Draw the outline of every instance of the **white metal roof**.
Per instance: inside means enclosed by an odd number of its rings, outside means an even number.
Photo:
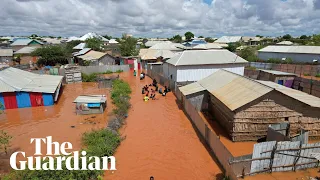
[[[81,50],[85,48],[86,47],[86,43],[81,43],[76,46],[72,48],[74,49]]]
[[[280,45],[293,45],[293,42],[289,41],[283,41],[276,44]]]
[[[107,99],[105,95],[83,95],[79,96],[72,102],[77,103],[104,103],[108,100]]]
[[[285,75],[292,76],[296,76],[296,74],[292,73],[285,72],[272,70],[268,70],[260,69],[260,71],[266,72],[271,74],[278,75]]]
[[[104,56],[108,54],[96,51],[90,50],[92,51],[90,51],[87,53],[83,55],[77,57],[82,59],[84,60],[91,61],[98,60]]]
[[[305,104],[309,105],[313,107],[316,107],[320,108],[320,98],[313,96],[301,91],[286,87],[282,85],[280,85],[270,81],[257,81],[265,85],[275,89],[275,90],[284,94]]]
[[[90,32],[80,37],[79,40],[84,41],[91,38],[98,38],[105,42],[109,41],[109,40],[100,35],[97,35],[99,34],[92,32]]]
[[[32,46],[26,46],[28,47],[24,47],[13,53],[16,54],[29,54],[36,50],[38,47]]]
[[[241,36],[223,36],[221,37],[214,42],[216,43],[232,43],[239,42],[241,40]]]
[[[36,74],[18,69],[10,67],[9,68],[5,68],[1,70],[0,71],[0,92],[19,92],[21,91],[30,92],[54,93],[61,82],[62,82],[63,76],[44,75]]]
[[[158,43],[150,47],[149,49],[164,50],[172,50],[176,51],[179,50],[183,50],[184,46],[181,44],[177,43],[165,42],[160,42],[162,43]]]
[[[13,50],[11,49],[0,49],[0,57],[12,57],[13,55]]]
[[[261,52],[268,52],[285,53],[295,53],[312,54],[320,54],[320,46],[268,46],[262,49],[258,51]]]
[[[148,49],[142,52],[141,50],[141,59],[144,60],[153,59],[157,59],[159,57],[163,57],[165,59],[171,58],[175,56],[176,56],[176,54],[169,50],[162,50],[152,49]]]
[[[156,41],[151,40],[149,42],[148,40],[145,44],[146,47],[150,47],[156,44],[161,43],[172,43],[169,41],[158,41],[154,40]]]
[[[111,44],[117,44],[120,43],[116,41],[116,39],[110,39],[108,43]]]
[[[198,65],[219,64],[230,64],[243,63],[247,63],[247,61],[233,53],[227,50],[186,50],[188,51],[183,51],[181,55],[175,56],[167,61],[165,62],[175,66],[188,65]]]
[[[202,49],[206,50],[211,49],[222,49],[222,47],[216,43],[208,43],[206,44],[200,44],[193,47],[191,48],[194,49]]]
[[[74,56],[78,56],[83,55],[90,51],[92,49],[90,48],[85,48],[81,50],[73,55]]]

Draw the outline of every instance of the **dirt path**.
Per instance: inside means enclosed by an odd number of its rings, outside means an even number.
[[[168,179],[172,180],[177,179],[191,180],[198,179],[204,180],[209,179],[215,179],[222,176],[221,171],[199,139],[190,122],[183,112],[177,105],[175,96],[170,92],[165,98],[157,94],[158,100],[151,100],[145,103],[142,99],[141,88],[146,84],[151,84],[151,78],[140,81],[138,77],[133,77],[132,73],[124,73],[120,76],[125,80],[128,81],[133,91],[131,102],[133,106],[130,111],[127,121],[127,125],[123,128],[122,133],[126,138],[119,147],[115,155],[117,162],[117,171],[111,172],[106,172],[105,179],[120,180],[126,179],[135,180],[149,179],[150,176],[154,176],[155,180],[161,180]]]

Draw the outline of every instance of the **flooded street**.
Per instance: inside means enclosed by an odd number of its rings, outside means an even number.
[[[183,112],[177,105],[175,96],[171,93],[164,97],[157,95],[157,100],[145,102],[142,99],[141,88],[146,84],[151,84],[150,77],[140,82],[139,77],[133,77],[132,72],[127,73],[123,73],[119,76],[130,83],[133,92],[131,101],[132,105],[126,125],[122,128],[121,133],[125,138],[118,149],[115,155],[117,162],[117,171],[112,172],[107,171],[105,175],[105,179],[112,179],[119,180],[128,179],[133,180],[148,179],[151,175],[158,179],[181,179],[188,180],[199,179],[204,180],[221,179],[222,175],[219,167],[214,161],[203,144],[200,141],[191,123]],[[65,85],[61,97],[56,105],[49,107],[42,107],[7,110],[0,117],[0,128],[5,130],[14,137],[11,142],[11,149],[14,151],[25,151],[27,156],[35,154],[34,145],[30,145],[30,138],[52,136],[54,141],[61,143],[67,141],[73,143],[73,150],[79,150],[81,147],[81,136],[83,132],[98,128],[105,127],[112,108],[109,90],[105,89],[98,89],[96,83],[82,83]],[[76,115],[74,100],[78,95],[83,95],[85,94],[104,94],[108,96],[108,107],[104,114],[94,115]]]
[[[0,129],[8,132],[13,138],[11,141],[11,147],[12,151],[25,151],[27,156],[33,155],[35,151],[34,144],[30,144],[30,138],[44,138],[47,136],[52,136],[53,140],[60,143],[65,142],[71,142],[74,150],[79,150],[81,147],[81,136],[83,132],[93,129],[104,127],[108,119],[108,112],[111,112],[111,108],[107,107],[106,111],[102,114],[94,115],[76,115],[75,110],[75,104],[73,102],[78,95],[87,94],[104,94],[109,96],[109,90],[105,89],[98,89],[96,83],[81,83],[79,84],[71,84],[65,85],[62,93],[58,101],[58,103],[53,106],[25,108],[6,110],[0,116]],[[73,128],[70,126],[76,126]]]
[[[131,100],[132,106],[127,121],[127,125],[123,128],[122,133],[126,138],[121,144],[115,155],[117,159],[117,171],[111,173],[107,172],[105,179],[111,179],[118,180],[129,179],[133,180],[148,179],[151,175],[158,179],[181,179],[188,180],[199,179],[203,180],[210,179],[214,179],[222,177],[220,169],[211,157],[206,149],[200,141],[191,123],[185,115],[183,111],[177,105],[175,96],[170,92],[165,98],[157,94],[156,98],[159,100],[150,100],[144,103],[141,88],[147,84],[151,84],[151,79],[147,77],[145,80],[140,81],[139,77],[135,77],[131,74],[123,74],[122,78],[129,82],[133,91]]]

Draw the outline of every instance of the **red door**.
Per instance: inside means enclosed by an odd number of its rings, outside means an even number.
[[[40,93],[36,93],[32,92],[31,94],[30,92],[30,99],[32,107],[41,106],[43,106],[43,101],[42,94]]]
[[[16,94],[13,92],[6,92],[8,93],[3,93],[3,96],[5,109],[13,109],[18,108],[16,97]]]

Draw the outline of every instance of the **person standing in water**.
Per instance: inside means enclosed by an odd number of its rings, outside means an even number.
[[[133,73],[134,75],[135,76],[136,76],[136,72],[135,69]]]

